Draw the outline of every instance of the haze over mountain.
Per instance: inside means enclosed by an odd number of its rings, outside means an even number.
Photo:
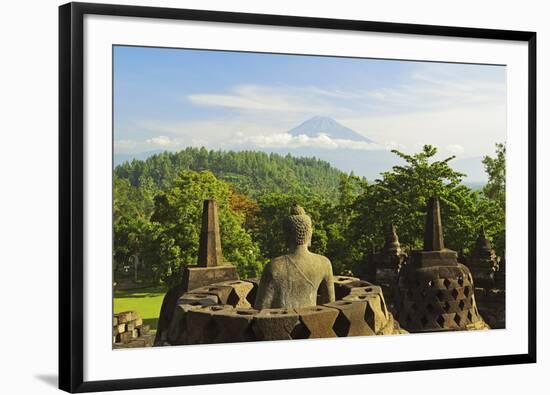
[[[326,135],[332,139],[358,141],[373,143],[373,141],[349,128],[342,125],[330,117],[322,116],[315,116],[300,124],[287,132],[293,136],[305,135],[309,137],[316,137],[320,135]]]
[[[353,171],[356,175],[366,177],[369,181],[379,178],[381,172],[392,170],[392,166],[403,164],[402,160],[386,148],[378,145],[370,139],[326,116],[315,116],[286,132],[286,136],[290,135],[301,144],[282,146],[270,146],[255,144],[253,140],[244,145],[218,147],[225,151],[231,150],[238,151],[258,151],[283,155],[290,154],[295,157],[314,157],[328,162],[337,169],[348,173]],[[452,167],[466,174],[465,182],[484,183],[487,178],[480,157],[457,158],[451,162]],[[134,154],[126,153],[114,153],[114,166],[133,159],[143,160],[165,150],[153,150]],[[168,151],[178,151],[186,147],[184,145],[180,147],[173,147]],[[328,141],[335,144],[318,145],[318,139],[324,144]],[[208,148],[218,149],[213,145]],[[309,140],[299,137],[306,136]]]

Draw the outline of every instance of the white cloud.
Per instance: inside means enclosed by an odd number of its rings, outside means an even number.
[[[403,151],[410,152],[418,151],[425,144],[430,144],[438,147],[440,153],[444,155],[452,154],[461,157],[481,156],[494,153],[494,143],[505,141],[506,137],[506,115],[505,106],[493,105],[495,106],[481,106],[477,108],[466,108],[460,107],[449,109],[416,111],[412,113],[392,114],[340,119],[343,124],[355,130],[361,130],[370,138],[384,145],[389,145],[397,141]]]
[[[460,155],[460,154],[464,153],[465,150],[463,146],[459,144],[452,144],[445,147],[445,149],[449,152],[456,155]]]
[[[121,140],[115,142],[115,151],[124,152],[163,148],[172,149],[188,146],[228,149],[245,145],[259,148],[310,147],[329,149],[347,148],[369,150],[375,147],[387,149],[394,148],[408,152],[417,151],[424,143],[439,147],[441,155],[455,154],[460,157],[485,155],[494,152],[494,142],[505,141],[506,121],[506,94],[504,81],[489,78],[464,65],[427,65],[420,66],[400,83],[393,82],[388,86],[380,88],[361,87],[361,80],[350,89],[312,86],[259,85],[240,84],[227,91],[194,93],[185,96],[186,101],[196,106],[213,107],[200,109],[207,113],[204,119],[184,120],[141,120],[135,124],[144,136],[153,136],[139,141]],[[346,140],[335,140],[325,135],[315,137],[293,136],[285,132],[314,115],[331,116],[344,125],[377,142],[377,145]],[[229,111],[217,111],[221,108]]]
[[[157,136],[146,140],[146,142],[152,145],[164,148],[166,148],[179,145],[182,143],[177,139],[173,139],[167,136],[160,135],[162,136]]]
[[[263,135],[245,136],[241,134],[236,135],[232,142],[236,145],[252,145],[261,148],[300,148],[305,147],[309,148],[328,149],[376,150],[387,148],[373,143],[349,140],[341,139],[333,139],[325,134],[320,134],[316,137],[312,137],[305,135],[294,136],[288,133],[277,133],[279,134]]]
[[[185,97],[192,103],[198,105],[223,107],[250,112],[271,112],[323,114],[348,111],[345,107],[341,108],[334,100],[350,97],[339,91],[330,91],[314,87],[300,87],[257,85],[239,85],[227,93],[207,93],[191,94]]]

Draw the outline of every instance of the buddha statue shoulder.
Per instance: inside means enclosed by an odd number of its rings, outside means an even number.
[[[254,306],[256,309],[275,308],[295,308],[308,307],[331,302],[335,300],[332,266],[330,260],[326,257],[310,252],[308,248],[311,244],[312,230],[311,218],[307,215],[302,207],[296,205],[291,208],[290,215],[284,219],[283,226],[288,250],[287,254],[272,259],[264,268],[260,282]]]

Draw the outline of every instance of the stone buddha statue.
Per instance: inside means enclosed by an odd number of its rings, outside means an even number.
[[[330,260],[323,256],[312,253],[308,249],[311,243],[312,231],[312,225],[311,218],[307,215],[302,207],[296,205],[291,208],[291,214],[283,221],[283,226],[289,253],[271,260],[264,268],[260,282],[254,306],[255,309],[278,308],[295,308],[308,307],[335,301],[332,266]]]

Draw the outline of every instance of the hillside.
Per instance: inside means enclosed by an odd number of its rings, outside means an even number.
[[[165,152],[153,155],[144,160],[134,160],[117,165],[114,171],[117,177],[129,179],[132,185],[137,186],[143,179],[151,179],[160,188],[164,188],[170,185],[171,181],[180,170],[209,170],[219,178],[229,182],[240,192],[252,197],[256,197],[263,192],[276,192],[302,195],[312,193],[319,194],[331,198],[336,198],[337,194],[341,171],[332,167],[329,163],[312,157],[294,157],[290,155],[283,156],[278,154],[253,151],[218,151],[194,148],[187,148],[178,152]]]

